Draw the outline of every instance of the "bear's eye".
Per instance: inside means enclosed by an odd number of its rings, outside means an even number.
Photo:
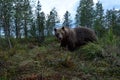
[[[59,37],[59,33],[56,33],[56,36]]]

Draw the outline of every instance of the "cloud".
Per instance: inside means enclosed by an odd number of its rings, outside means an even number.
[[[79,4],[80,0],[40,0],[41,5],[42,7],[42,11],[46,13],[44,14],[49,14],[53,7],[54,8],[55,7],[57,11],[61,21],[63,20],[63,17],[66,11],[69,11],[71,14],[72,21],[74,19],[76,12],[76,10]],[[103,4],[103,8],[106,9],[112,9],[113,7],[117,9],[120,9],[120,2],[119,4],[120,0],[92,0],[94,1],[94,5],[95,4],[99,1]],[[37,5],[37,0],[31,0],[34,2],[33,4],[35,5],[34,3],[36,3]]]
[[[93,0],[93,1],[95,5],[98,1],[99,0]]]
[[[52,9],[53,8],[55,7],[61,20],[63,19],[63,15],[64,15],[66,11],[68,11],[72,14],[71,15],[75,14],[76,10],[75,9],[76,5],[74,5],[80,1],[78,0],[41,0],[40,2],[42,6],[42,12],[43,10],[46,14],[50,14],[49,13]]]
[[[40,2],[42,6],[42,12],[43,10],[46,14],[50,14],[48,13],[52,10],[51,9],[55,7],[57,11],[61,21],[62,21],[64,15],[66,11],[69,11],[71,15],[71,18],[74,19],[76,12],[77,7],[79,4],[80,0],[41,0]],[[93,0],[95,4],[96,3],[97,3],[98,0]]]

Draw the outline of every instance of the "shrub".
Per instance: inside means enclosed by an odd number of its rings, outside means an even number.
[[[102,54],[101,54],[103,50],[101,46],[98,44],[90,43],[84,46],[79,49],[80,55],[81,55],[86,59],[93,59],[97,57],[102,57]]]
[[[106,37],[104,37],[100,40],[100,44],[104,49],[103,55],[105,56],[109,56],[118,57],[116,56],[120,55],[119,51],[120,51],[119,49],[120,43],[119,39],[120,41],[119,37],[115,36],[113,33],[112,29],[109,29],[109,30],[105,36]]]

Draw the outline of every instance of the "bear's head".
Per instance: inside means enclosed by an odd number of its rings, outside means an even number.
[[[63,27],[58,29],[54,28],[55,37],[56,36],[59,41],[61,41],[67,38],[69,32],[69,28],[65,27]]]

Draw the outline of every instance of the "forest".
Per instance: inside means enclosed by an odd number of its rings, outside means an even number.
[[[0,80],[119,80],[120,78],[120,9],[114,9],[116,8],[104,10],[102,3],[99,0],[95,5],[93,1],[94,0],[80,0],[77,8],[76,13],[74,20],[71,19],[72,14],[68,11],[67,10],[63,16],[64,18],[61,22],[58,13],[55,7],[48,13],[50,14],[46,14],[40,9],[42,9],[42,5],[40,3],[41,0],[38,0],[34,11],[32,4],[31,6],[32,0],[0,0]],[[73,52],[67,51],[69,50],[60,49],[60,44],[56,39],[53,32],[54,28],[59,27],[61,26],[66,26],[71,28],[76,27],[82,26],[83,27],[87,27],[92,29],[95,31],[98,38],[98,42],[96,43],[90,43],[81,47],[77,50]]]

